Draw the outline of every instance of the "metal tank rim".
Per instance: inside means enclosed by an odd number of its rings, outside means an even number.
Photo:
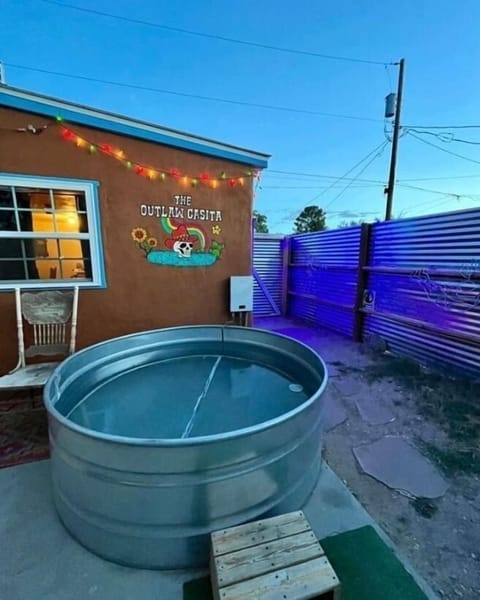
[[[186,447],[207,444],[240,438],[263,432],[291,419],[296,415],[302,412],[322,396],[328,382],[328,373],[326,363],[316,351],[306,344],[283,334],[260,328],[248,328],[237,326],[209,325],[180,326],[142,331],[113,338],[94,344],[80,350],[63,361],[53,371],[44,387],[43,398],[45,407],[49,415],[62,425],[75,432],[86,437],[127,446],[132,446],[149,448],[162,447]],[[54,400],[55,392],[52,387],[56,377],[67,364],[76,360],[79,356],[115,341],[126,340],[155,333],[194,330],[201,329],[213,330],[222,329],[258,332],[273,338],[281,338],[304,349],[321,364],[323,371],[322,381],[314,393],[304,402],[293,409],[277,417],[253,426],[212,435],[186,438],[139,438],[107,434],[75,424],[56,409]],[[181,343],[182,337],[177,340]]]

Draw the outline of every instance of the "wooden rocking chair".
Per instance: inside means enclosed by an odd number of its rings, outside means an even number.
[[[26,363],[26,359],[36,356],[65,356],[75,353],[78,300],[78,286],[71,291],[58,291],[22,292],[19,288],[15,288],[16,311],[18,344],[18,362],[16,367],[9,373],[0,378],[0,389],[19,389],[39,387],[43,386],[59,362]],[[33,344],[25,349],[24,322],[29,324],[33,330]],[[66,332],[70,329],[68,339]],[[66,327],[70,320],[70,328]]]

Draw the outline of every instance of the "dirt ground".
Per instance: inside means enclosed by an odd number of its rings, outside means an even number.
[[[325,456],[329,464],[373,517],[387,533],[413,566],[441,598],[479,600],[480,596],[480,384],[448,378],[422,368],[413,362],[384,353],[378,340],[361,346],[333,333],[290,325],[286,321],[269,324],[268,328],[292,336],[314,347],[327,361],[330,377],[327,393],[337,406],[344,406],[346,419],[325,434]],[[439,470],[450,485],[444,496],[433,500],[410,497],[389,488],[361,471],[351,448],[380,439],[384,435],[401,436],[417,447]],[[393,413],[394,421],[384,424],[370,424],[360,416],[355,397],[369,398]]]

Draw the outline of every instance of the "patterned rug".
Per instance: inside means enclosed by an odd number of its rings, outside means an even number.
[[[48,429],[46,412],[44,408],[40,390],[29,391],[22,390],[17,392],[0,392],[0,468],[8,467],[39,460],[49,458]]]

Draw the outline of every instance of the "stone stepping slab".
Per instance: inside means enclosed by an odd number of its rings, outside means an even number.
[[[365,393],[363,394],[355,394],[353,399],[363,421],[364,421],[373,425],[378,425],[393,422],[396,418],[394,414],[388,407],[384,405],[372,394]]]
[[[331,385],[326,391],[323,398],[324,405],[323,410],[323,429],[327,432],[333,429],[347,420],[347,411],[341,397]]]
[[[448,487],[447,483],[433,464],[424,457],[418,450],[402,437],[392,436],[386,436],[374,442],[353,448],[354,455],[362,470],[388,487],[414,497],[437,498],[444,495]]]

